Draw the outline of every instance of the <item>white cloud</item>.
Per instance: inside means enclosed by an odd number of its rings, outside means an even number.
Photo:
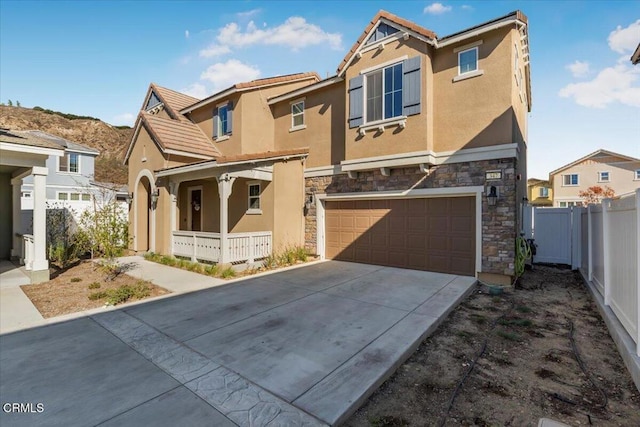
[[[468,5],[462,5],[461,7],[462,9],[467,11],[471,11],[475,10],[472,6]]]
[[[431,14],[436,15],[442,14],[448,12],[452,10],[452,6],[446,6],[441,3],[437,2],[435,2],[430,5],[425,7],[423,11],[423,13]]]
[[[587,82],[573,83],[566,86],[560,90],[559,96],[564,97],[573,97],[578,105],[595,108],[603,108],[612,103],[618,102],[624,105],[635,107],[640,107],[640,87],[632,85],[639,79],[640,71],[629,64],[620,62],[616,66],[604,68],[593,80]]]
[[[608,38],[608,42],[611,49],[616,52],[623,54],[629,52],[629,53],[634,51],[640,41],[640,18],[624,29],[620,25],[615,30],[611,32]]]
[[[189,95],[195,98],[202,99],[207,97],[208,93],[205,86],[199,83],[194,83],[186,88],[181,89],[179,92]]]
[[[223,45],[213,44],[208,47],[204,49],[200,50],[199,55],[201,57],[207,58],[219,56],[230,53],[231,49],[227,46]]]
[[[308,46],[327,43],[333,49],[338,50],[342,50],[342,36],[338,33],[330,33],[326,32],[316,25],[309,23],[302,17],[290,17],[283,24],[270,28],[258,29],[254,22],[250,20],[244,32],[236,22],[230,23],[220,29],[217,39],[221,45],[233,47],[245,47],[253,45],[276,45],[288,47],[295,51]]]
[[[238,18],[245,19],[252,17],[262,12],[262,9],[258,8],[247,11],[237,13]]]
[[[565,68],[571,72],[573,76],[577,78],[586,76],[590,70],[588,61],[582,61],[576,60],[573,64],[568,64]]]
[[[253,80],[260,76],[260,70],[250,65],[245,64],[236,59],[231,59],[224,63],[217,63],[210,66],[201,74],[200,79],[213,83],[214,87],[214,92],[228,87],[236,83]]]
[[[185,30],[185,38],[188,39],[189,39],[190,35],[190,34],[189,30]]]
[[[122,114],[116,115],[113,120],[113,124],[116,125],[127,125],[132,126],[136,117],[137,116],[131,113],[124,113]]]

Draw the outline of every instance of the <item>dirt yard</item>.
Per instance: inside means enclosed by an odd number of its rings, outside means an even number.
[[[539,418],[546,417],[574,426],[585,425],[608,426],[640,426],[640,394],[631,379],[599,313],[578,273],[550,267],[535,266],[533,271],[527,271],[513,291],[492,297],[479,286],[418,349],[378,391],[346,422],[346,426],[435,426],[439,425],[492,426],[537,426]]]
[[[118,288],[124,285],[135,287],[145,285],[148,289],[148,296],[141,298],[132,297],[129,301],[157,296],[169,293],[166,289],[121,273],[112,280],[107,280],[107,275],[96,263],[89,261],[84,261],[63,271],[53,271],[51,281],[32,285],[22,285],[22,290],[45,318],[82,311],[103,306],[106,301],[106,297],[98,298],[93,300],[89,299],[89,295]]]

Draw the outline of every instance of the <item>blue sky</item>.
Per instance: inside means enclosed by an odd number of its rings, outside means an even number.
[[[436,32],[441,37],[520,9],[529,17],[533,100],[533,109],[529,119],[529,177],[546,177],[550,171],[598,149],[603,148],[640,158],[640,66],[633,67],[628,59],[640,40],[640,1],[567,2],[557,1],[345,1],[285,2],[237,1],[221,2],[159,1],[41,2],[0,0],[0,100],[5,103],[10,99],[26,107],[39,106],[64,112],[98,117],[112,124],[132,124],[150,82],[202,97],[238,82],[261,77],[315,70],[323,77],[334,74],[341,59],[379,9],[385,9]]]

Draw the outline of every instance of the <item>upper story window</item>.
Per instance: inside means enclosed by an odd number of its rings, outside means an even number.
[[[261,208],[261,201],[260,199],[261,187],[259,182],[252,181],[248,183],[248,206],[247,213],[252,214],[257,214],[262,213]]]
[[[213,138],[219,141],[226,139],[231,135],[232,131],[232,106],[231,102],[226,102],[226,103],[218,105],[214,111],[213,126]]]
[[[305,100],[298,100],[300,101],[295,101],[291,103],[291,113],[292,119],[291,126],[291,130],[296,130],[305,128],[305,120],[304,116]]]
[[[402,116],[402,62],[376,71],[369,74],[365,75],[366,83],[366,122],[368,122]]]
[[[548,198],[549,196],[549,189],[546,187],[540,187],[539,190],[539,197],[544,198]]]
[[[348,87],[349,93],[349,128],[360,127],[361,132],[367,129],[368,125],[383,127],[385,123],[394,124],[402,122],[400,126],[404,126],[404,117],[421,113],[421,57],[417,56],[407,59],[403,58],[361,71],[361,74],[350,79]]]
[[[577,186],[579,182],[578,178],[578,174],[566,174],[568,175],[563,175],[563,186]]]
[[[376,30],[369,38],[366,43],[367,44],[375,43],[377,41],[390,35],[398,32],[399,30],[394,27],[384,23],[380,23],[376,29]]]
[[[598,172],[598,181],[601,182],[609,182],[610,180],[610,175],[608,171],[604,171],[602,172]]]
[[[640,180],[640,169],[637,169],[635,172],[635,180]]]
[[[64,156],[59,158],[58,165],[58,172],[73,173],[79,173],[79,153],[65,153]]]
[[[473,48],[458,52],[459,75],[460,75],[478,70],[478,47],[473,47]]]

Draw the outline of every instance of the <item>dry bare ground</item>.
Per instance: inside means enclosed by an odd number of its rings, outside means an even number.
[[[514,291],[493,297],[479,288],[453,312],[443,324],[347,422],[346,426],[433,426],[437,425],[514,426],[537,426],[539,418],[548,417],[570,425],[625,426],[640,426],[640,396],[579,274],[572,271],[537,265],[532,271],[527,271]]]
[[[51,280],[42,284],[24,285],[21,288],[45,318],[82,311],[99,307],[105,305],[105,299],[90,300],[89,295],[93,293],[117,288],[123,285],[137,285],[141,280],[122,273],[112,280],[107,280],[107,276],[96,263],[89,261],[83,261],[70,268],[60,272],[55,272],[56,276]],[[170,293],[165,289],[142,280],[150,290],[147,298]],[[100,286],[93,285],[93,290],[88,287],[95,282]]]

